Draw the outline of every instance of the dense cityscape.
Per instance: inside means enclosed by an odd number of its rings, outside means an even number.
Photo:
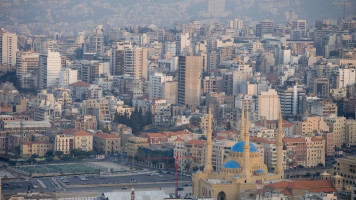
[[[2,0],[0,7],[0,199],[38,199],[141,200],[187,199],[236,200],[254,199],[263,200],[317,200],[356,199],[356,2],[350,1],[290,1],[285,0],[247,1],[213,0],[171,1],[151,0],[126,2],[96,1],[82,1]]]

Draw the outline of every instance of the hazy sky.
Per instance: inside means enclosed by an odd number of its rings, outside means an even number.
[[[25,32],[27,29],[42,30],[72,30],[89,28],[101,23],[106,26],[122,26],[145,25],[154,24],[164,26],[173,26],[174,22],[183,23],[194,19],[203,20],[209,20],[204,14],[208,8],[208,0],[99,0],[0,0],[0,26],[20,29]],[[261,20],[268,17],[277,23],[285,23],[292,7],[292,17],[303,19],[307,19],[309,23],[313,23],[314,20],[327,18],[334,19],[338,19],[343,16],[343,4],[344,0],[225,0],[226,4],[225,9],[227,13],[227,17],[219,20],[222,21],[229,18],[247,16],[254,20]],[[355,14],[356,10],[356,0],[346,0],[346,14],[349,16]]]

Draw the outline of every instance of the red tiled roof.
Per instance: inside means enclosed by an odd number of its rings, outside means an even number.
[[[295,182],[287,181],[282,181],[266,185],[266,187],[277,189],[283,189],[281,193],[288,194],[289,194],[290,190],[296,189],[303,190],[307,190],[312,193],[327,192],[332,192],[336,191],[334,187],[333,189],[332,181],[330,180],[310,180],[308,181],[293,181]]]
[[[207,142],[204,140],[199,140],[191,139],[193,140],[189,140],[186,144],[197,145],[203,145]]]
[[[287,188],[282,191],[280,192],[283,193],[285,195],[292,195],[292,192]]]
[[[77,136],[90,136],[92,135],[88,132],[83,130],[79,130],[79,131],[73,133],[72,135]]]
[[[147,133],[147,137],[153,138],[154,137],[166,137],[166,136],[160,133]]]
[[[179,137],[174,141],[178,142],[182,142],[185,141],[181,138]]]
[[[256,142],[264,143],[273,144],[277,142],[274,140],[269,140],[265,138],[260,137],[250,136],[250,140]]]
[[[120,137],[117,135],[104,133],[100,132],[102,133],[95,134],[94,136],[99,138],[110,139],[117,139]]]
[[[285,137],[287,138],[283,138],[283,142],[285,143],[298,142],[305,142],[305,139],[303,138],[295,138]]]
[[[63,129],[62,132],[64,134],[72,134],[76,132],[77,131],[79,130],[71,128],[70,128],[68,129]]]
[[[91,84],[81,81],[76,82],[69,85],[71,86],[78,87],[89,87],[90,85]]]

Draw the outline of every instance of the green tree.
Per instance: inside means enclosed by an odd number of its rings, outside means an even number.
[[[60,157],[64,154],[63,151],[56,151],[55,154],[57,157]]]
[[[47,157],[49,157],[53,156],[53,151],[52,150],[48,150],[45,155]]]

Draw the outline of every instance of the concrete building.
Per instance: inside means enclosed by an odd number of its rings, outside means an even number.
[[[148,138],[136,137],[129,137],[127,143],[127,151],[128,157],[133,158],[137,157],[138,155],[138,148],[141,147],[147,147],[151,145],[148,142]]]
[[[345,143],[348,147],[356,145],[356,120],[352,119],[347,119],[345,125]]]
[[[314,95],[320,98],[326,98],[326,100],[329,96],[330,92],[329,82],[329,79],[325,78],[317,78],[315,79],[314,80],[314,86],[313,91]]]
[[[329,128],[329,132],[333,133],[334,135],[334,142],[336,147],[341,148],[344,143],[345,145],[346,141],[345,126],[346,118],[344,117],[338,117],[334,115],[324,118],[325,122],[328,124]]]
[[[279,115],[281,104],[280,106],[280,101],[277,93],[274,89],[270,89],[266,92],[261,92],[261,93],[258,98],[259,103],[258,106],[258,119],[262,119],[263,118],[267,120],[277,120]]]
[[[346,191],[350,192],[353,186],[354,186],[354,182],[356,177],[356,157],[354,156],[348,156],[346,157],[337,159],[337,163],[333,165],[333,173],[334,175],[338,175],[342,177],[343,184]]]
[[[330,115],[337,115],[337,109],[338,111],[337,104],[331,101],[325,100],[316,100],[318,101],[313,101],[310,105],[310,114],[319,116],[324,117],[326,117]]]
[[[54,151],[59,151],[63,152],[64,155],[69,155],[72,149],[73,151],[74,147],[74,137],[73,135],[65,134],[57,134],[55,138],[55,144]]]
[[[355,67],[347,67],[343,68],[339,68],[338,71],[338,81],[337,88],[343,88],[349,86],[347,85],[352,85],[356,83],[356,72]]]
[[[12,33],[2,28],[0,30],[0,64],[5,64],[15,66],[16,64],[16,54],[18,50],[17,45],[17,37],[16,33]]]
[[[124,74],[137,78],[143,78],[148,81],[148,52],[146,48],[136,47],[126,47],[124,50]]]
[[[104,30],[102,25],[98,25],[97,27],[93,29],[92,35],[90,37],[89,48],[89,52],[96,53],[100,53],[100,54],[104,53]]]
[[[55,86],[58,82],[60,72],[61,68],[61,57],[59,53],[58,52],[48,51],[48,52],[41,54],[40,53],[39,62],[39,88],[42,89],[46,89],[49,87]]]
[[[24,158],[28,158],[35,154],[36,155],[39,157],[43,157],[45,156],[47,151],[52,151],[53,149],[53,147],[51,143],[47,142],[25,142],[23,143],[22,152],[23,150],[22,155]]]
[[[329,131],[329,127],[322,117],[309,117],[304,121],[300,121],[296,122],[296,134],[299,135],[307,135],[311,136],[315,134],[316,133],[327,132]]]
[[[93,135],[86,131],[82,130],[76,130],[72,132],[69,133],[74,136],[74,143],[73,148],[76,149],[80,149],[84,151],[92,151],[93,149]]]
[[[117,135],[104,133],[100,132],[102,133],[95,134],[93,137],[93,141],[94,143],[93,148],[94,146],[94,151],[100,154],[100,153],[104,153],[106,155],[111,155],[119,152],[120,148],[120,137]]]
[[[290,119],[294,119],[299,116],[303,114],[302,109],[302,102],[304,95],[305,97],[306,92],[303,86],[301,85],[294,85],[293,87],[281,88],[278,89],[278,93],[280,100],[282,115],[289,120]]]
[[[70,84],[77,82],[77,76],[78,78],[77,70],[75,70],[68,68],[63,68],[60,70],[59,77],[59,85],[64,88],[68,88]]]
[[[200,105],[201,85],[201,79],[203,63],[203,58],[199,56],[179,56],[178,63],[179,67],[178,68],[178,105],[188,105],[194,108]]]
[[[271,35],[273,34],[274,30],[274,26],[272,21],[268,19],[266,19],[260,22],[261,23],[256,24],[256,32],[255,32],[257,37],[261,37],[266,34]]]
[[[322,135],[323,139],[324,137],[325,143],[325,148],[326,156],[333,156],[335,155],[335,151],[334,134],[331,132],[326,132],[322,133]]]
[[[89,130],[89,129],[93,130],[97,130],[97,121],[95,116],[89,115],[85,115],[77,118],[75,122],[75,129],[80,130]]]
[[[176,81],[169,81],[164,83],[163,94],[163,99],[166,99],[168,105],[169,104],[177,104],[178,95],[178,82]]]
[[[39,77],[39,55],[41,54],[34,52],[18,52],[17,54],[16,69],[16,73],[19,80],[22,88],[38,88],[39,84],[38,85]]]
[[[172,82],[173,80],[173,76],[168,76],[162,73],[158,73],[156,72],[150,76],[149,85],[150,86],[149,91],[149,96],[150,100],[154,99],[155,98],[157,99],[164,98],[164,86],[166,82]]]

